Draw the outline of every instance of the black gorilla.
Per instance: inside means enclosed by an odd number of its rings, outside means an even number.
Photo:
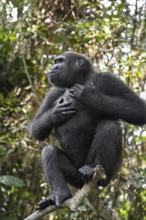
[[[42,154],[42,160],[43,168],[46,178],[52,189],[52,194],[47,198],[38,204],[38,209],[42,209],[51,204],[59,205],[65,200],[71,197],[71,194],[67,184],[68,183],[78,188],[82,187],[86,181],[90,180],[93,174],[93,168],[99,164],[104,167],[107,179],[99,181],[98,185],[102,186],[106,186],[113,177],[119,171],[122,160],[122,135],[120,127],[116,120],[120,119],[136,125],[142,125],[146,123],[146,103],[137,96],[131,89],[115,76],[109,73],[96,72],[89,60],[86,56],[73,52],[66,52],[55,58],[54,65],[49,72],[49,79],[53,86],[52,90],[47,94],[36,115],[32,121],[29,128],[30,136],[38,140],[44,140],[54,130],[55,137],[59,140],[60,148],[54,146],[44,147]]]

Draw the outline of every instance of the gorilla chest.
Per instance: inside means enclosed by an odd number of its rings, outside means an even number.
[[[56,104],[66,102],[72,103],[70,104],[75,107],[76,111],[74,115],[69,119],[63,122],[63,123],[56,127],[56,135],[62,147],[69,150],[69,146],[75,150],[80,149],[83,147],[89,146],[90,143],[94,134],[97,122],[95,116],[83,105],[71,97],[70,96],[68,91],[64,91],[66,92],[56,100]]]
[[[83,104],[76,100],[71,97],[68,90],[66,90],[63,95],[58,98],[55,103],[56,105],[66,103],[70,103],[71,108],[72,107],[75,107],[76,112],[70,119],[65,122],[65,123],[69,123],[70,120],[72,125],[73,127],[73,119],[74,121],[78,121],[78,120],[83,123],[86,121],[87,121],[91,120],[92,116],[92,115],[89,111]]]

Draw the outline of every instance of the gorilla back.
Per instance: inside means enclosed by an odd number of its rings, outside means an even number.
[[[52,90],[47,94],[40,107],[36,115],[30,124],[29,131],[31,137],[39,140],[43,140],[51,134],[52,130],[55,130],[55,135],[59,141],[60,147],[53,146],[45,147],[42,153],[42,159],[43,169],[47,180],[52,189],[52,194],[38,204],[38,209],[42,209],[51,204],[60,205],[65,199],[72,197],[67,184],[68,183],[78,188],[82,187],[84,183],[92,178],[93,174],[93,170],[96,165],[102,165],[105,170],[106,175],[106,179],[98,181],[98,185],[106,186],[119,170],[122,162],[122,133],[117,120],[120,119],[136,125],[142,125],[146,123],[146,103],[141,99],[126,85],[118,78],[112,74],[108,73],[97,73],[86,56],[73,52],[66,52],[55,58],[53,66],[48,73],[49,79],[53,86]]]

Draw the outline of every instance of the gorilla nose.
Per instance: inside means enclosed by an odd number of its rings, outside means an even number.
[[[50,74],[54,72],[55,70],[59,69],[59,66],[57,65],[55,65],[51,68],[50,69],[48,72],[48,74]]]
[[[53,70],[55,70],[59,68],[58,64],[57,64],[53,66]]]

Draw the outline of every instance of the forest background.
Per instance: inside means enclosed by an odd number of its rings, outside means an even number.
[[[137,93],[146,100],[146,0],[136,0],[132,1],[128,0],[82,0],[31,0],[1,0],[0,3],[0,220],[21,220],[30,214],[35,210],[37,202],[49,194],[50,190],[42,173],[40,157],[43,146],[50,143],[50,140],[46,140],[45,143],[40,143],[29,138],[28,131],[28,125],[38,108],[43,98],[50,88],[47,78],[47,72],[52,63],[55,56],[67,50],[73,50],[78,52],[87,54],[90,58],[97,70],[114,72],[118,76],[132,88]],[[126,123],[121,123],[123,128],[124,150],[124,157],[123,166],[118,176],[113,180],[109,186],[101,191],[100,197],[104,200],[105,204],[115,210],[116,220],[146,220],[146,132],[145,127],[135,127]],[[88,219],[97,219],[95,213],[89,203],[85,201],[74,214],[67,210],[61,210],[43,218],[48,220],[59,219],[73,220]],[[52,137],[51,142],[56,142]]]

